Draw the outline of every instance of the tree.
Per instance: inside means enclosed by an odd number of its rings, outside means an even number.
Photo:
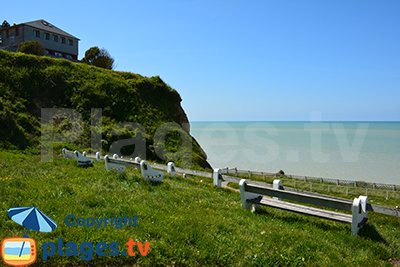
[[[103,48],[101,50],[99,47],[95,46],[90,48],[85,52],[85,56],[82,60],[82,62],[99,67],[107,69],[113,69],[114,65],[114,60],[108,52],[108,51]]]
[[[28,54],[30,54],[42,56],[44,55],[45,51],[42,45],[39,41],[33,40],[34,41],[30,41],[22,42],[19,46],[17,51],[20,52]]]
[[[5,20],[4,20],[0,27],[1,28],[6,28],[10,27],[10,24]]]

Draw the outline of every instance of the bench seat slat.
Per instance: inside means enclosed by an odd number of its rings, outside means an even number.
[[[288,200],[301,202],[307,204],[322,206],[339,210],[350,211],[352,210],[352,202],[322,196],[308,195],[303,193],[280,190],[275,189],[271,188],[267,188],[257,185],[249,184],[245,184],[245,191],[251,193],[258,194],[271,197],[275,197]]]
[[[129,160],[124,159],[120,159],[108,158],[108,162],[113,163],[114,163],[127,166],[140,166],[140,164]]]
[[[264,197],[260,200],[249,200],[251,203],[264,205],[285,210],[294,212],[313,216],[341,222],[348,223],[352,224],[352,215],[348,214],[340,213],[332,211],[320,209],[312,207],[300,205],[279,200],[267,197]]]

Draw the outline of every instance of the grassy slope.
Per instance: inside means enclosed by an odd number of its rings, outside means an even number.
[[[63,115],[48,127],[51,131],[45,136],[52,136],[56,133],[61,135],[65,143],[73,144],[70,148],[74,150],[78,147],[87,148],[91,147],[91,132],[95,132],[101,136],[102,148],[108,152],[112,144],[118,140],[131,138],[136,136],[146,144],[145,152],[141,153],[140,157],[161,162],[175,161],[181,166],[203,168],[211,168],[206,160],[206,155],[194,138],[184,131],[180,126],[187,122],[180,104],[181,100],[179,93],[168,85],[157,76],[153,77],[146,77],[132,73],[107,70],[80,63],[74,63],[68,60],[0,51],[0,148],[13,149],[25,149],[29,147],[35,148],[39,145],[41,134],[41,108],[66,108],[82,114],[82,120],[77,121]],[[102,108],[102,125],[98,127],[91,125],[90,113],[92,108]],[[156,138],[157,129],[166,123],[170,123],[174,125],[166,136],[165,144],[162,137]],[[137,123],[144,127],[143,131],[136,127],[122,127],[119,123]],[[121,154],[130,155],[134,152],[133,146],[126,146]],[[169,152],[161,156],[156,150],[164,145]],[[181,137],[193,146],[181,146]],[[82,129],[83,133],[75,130]]]
[[[56,158],[51,162],[41,162],[38,156],[0,152],[0,239],[9,236],[21,236],[24,229],[7,217],[7,209],[11,207],[36,205],[59,224],[55,232],[49,234],[30,231],[30,237],[35,238],[39,244],[40,251],[37,266],[50,265],[81,265],[93,263],[97,266],[108,264],[114,266],[139,264],[144,266],[165,265],[188,265],[192,266],[221,265],[261,266],[278,265],[319,266],[323,265],[344,266],[356,265],[373,266],[390,265],[390,258],[400,258],[400,223],[399,219],[374,214],[370,214],[370,223],[361,236],[351,237],[349,225],[265,208],[263,214],[256,215],[241,209],[239,193],[211,187],[209,183],[196,178],[187,179],[167,177],[161,185],[152,185],[143,181],[135,170],[130,170],[122,175],[111,172],[106,172],[103,164],[95,163],[94,168],[82,169],[77,167],[74,160]],[[77,257],[64,257],[54,256],[44,263],[41,258],[41,242],[56,241],[59,236],[65,241],[118,242],[123,245],[129,237],[142,241],[147,240],[152,241],[148,257],[97,257],[91,262],[84,262]],[[83,217],[101,217],[138,214],[139,218],[139,227],[116,229],[108,227],[99,230],[67,227],[63,221],[66,215],[71,213]]]

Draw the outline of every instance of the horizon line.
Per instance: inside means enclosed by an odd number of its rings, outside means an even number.
[[[194,123],[201,122],[210,122],[214,123],[223,122],[234,122],[238,123],[247,122],[291,122],[295,123],[314,122],[326,123],[337,122],[359,123],[363,122],[368,123],[400,123],[400,120],[386,120],[388,121],[382,120],[370,120],[372,121],[366,120],[190,120],[189,123],[196,122]]]

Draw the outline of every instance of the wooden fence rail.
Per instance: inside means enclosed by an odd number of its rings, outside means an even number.
[[[339,185],[343,185],[355,187],[369,188],[374,189],[379,189],[395,191],[400,191],[400,185],[380,183],[376,183],[361,181],[357,181],[345,179],[339,179],[327,178],[308,176],[304,176],[289,174],[285,174],[286,177],[298,180],[305,181],[327,183]],[[255,176],[264,176],[262,177],[268,176],[275,177],[280,175],[276,173],[245,170],[235,169],[237,168],[232,168],[228,170],[236,170],[229,173],[234,173],[238,175],[244,175],[248,177]]]

